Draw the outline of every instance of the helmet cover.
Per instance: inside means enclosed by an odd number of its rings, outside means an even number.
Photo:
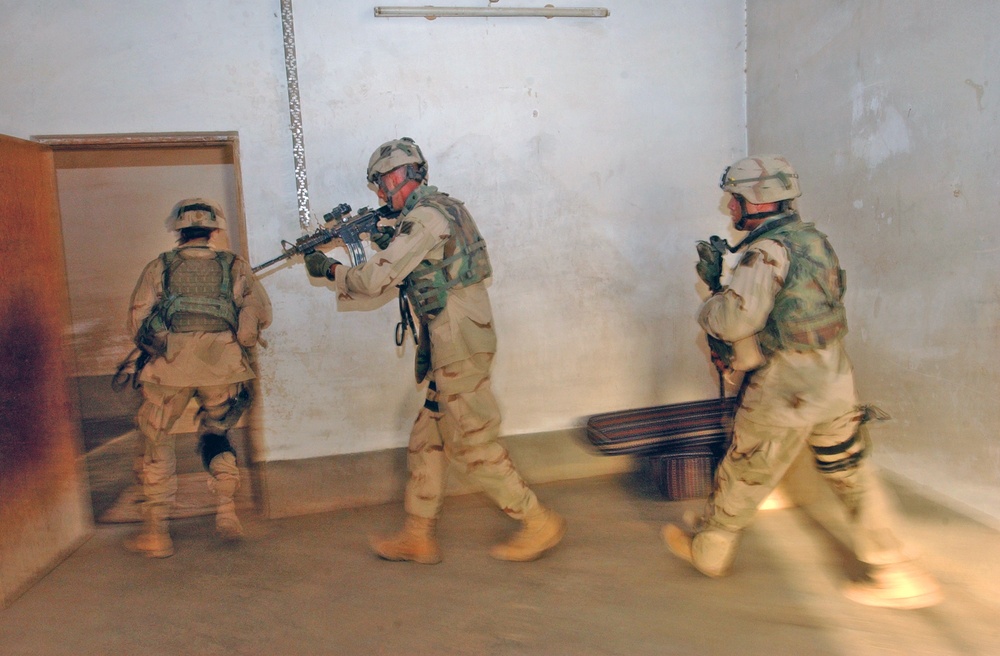
[[[764,155],[744,158],[729,166],[723,173],[720,186],[724,191],[740,196],[755,204],[763,204],[794,199],[801,195],[797,174],[786,159],[779,155]]]
[[[421,177],[414,179],[425,179],[427,174],[427,163],[418,145],[410,137],[404,137],[383,143],[371,156],[367,170],[367,179],[370,187],[377,189],[377,178],[382,175],[405,165],[413,165],[414,172]]]
[[[178,231],[184,228],[201,227],[212,229],[224,229],[226,225],[223,211],[215,202],[202,198],[189,198],[181,201],[174,206],[167,218],[167,229]]]

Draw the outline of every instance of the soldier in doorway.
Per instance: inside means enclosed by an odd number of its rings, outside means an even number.
[[[129,327],[138,345],[150,357],[139,375],[144,400],[136,419],[145,442],[142,469],[144,499],[142,504],[143,530],[125,542],[128,549],[160,559],[174,554],[167,524],[177,490],[175,442],[170,430],[194,397],[198,405],[199,448],[204,466],[210,474],[209,485],[217,497],[216,530],[223,539],[237,539],[243,530],[235,511],[234,495],[240,482],[236,453],[227,436],[250,402],[250,381],[255,377],[248,351],[257,344],[259,332],[271,322],[271,301],[246,261],[229,251],[215,249],[209,243],[218,230],[226,228],[222,208],[207,199],[193,198],[180,201],[168,215],[167,226],[178,233],[178,246],[148,263],[140,277],[130,300]]]
[[[473,480],[507,515],[522,522],[521,528],[508,542],[494,546],[490,553],[499,560],[532,561],[559,543],[565,531],[564,518],[542,505],[517,471],[505,448],[498,442],[500,412],[491,389],[490,372],[497,344],[485,281],[492,274],[485,243],[464,204],[427,184],[428,165],[419,148],[409,137],[383,143],[371,156],[367,173],[369,186],[382,201],[401,213],[397,228],[372,235],[381,252],[361,266],[349,267],[317,251],[305,257],[309,275],[334,281],[340,310],[349,306],[352,300],[377,297],[400,286],[420,324],[416,364],[416,381],[428,383],[426,399],[411,431],[408,450],[409,479],[405,493],[406,521],[401,533],[371,542],[375,552],[383,559],[433,564],[442,560],[434,529],[443,504],[447,462],[451,461]]]
[[[871,445],[865,425],[872,408],[859,405],[852,368],[842,341],[848,329],[843,301],[846,277],[826,236],[800,219],[794,201],[801,195],[798,176],[783,156],[762,156],[741,159],[725,170],[720,187],[730,195],[728,207],[735,229],[749,232],[734,251],[741,254],[727,286],[720,285],[722,249],[699,247],[698,273],[714,292],[701,307],[699,321],[713,344],[713,358],[721,367],[752,368],[735,418],[733,442],[717,470],[713,490],[701,518],[689,518],[694,534],[669,524],[663,532],[669,550],[708,576],[719,577],[729,573],[743,529],[750,525],[759,506],[774,488],[803,448],[811,449],[814,466],[832,489],[849,517],[854,554],[866,568],[865,578],[845,586],[845,595],[862,604],[897,608],[921,608],[935,604],[942,598],[937,583],[916,564],[891,526],[891,513],[870,458]],[[741,366],[732,361],[732,344],[744,344],[751,340],[753,365]]]

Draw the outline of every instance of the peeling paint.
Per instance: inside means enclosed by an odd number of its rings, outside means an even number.
[[[870,86],[858,83],[852,91],[852,120],[854,131],[851,143],[852,155],[865,161],[871,172],[893,155],[911,151],[911,142],[906,120],[898,110],[885,102],[883,88],[876,86]]]

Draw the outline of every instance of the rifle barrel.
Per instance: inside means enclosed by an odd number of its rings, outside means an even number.
[[[284,253],[261,264],[252,267],[252,271],[255,273],[288,258],[295,253],[291,253]]]

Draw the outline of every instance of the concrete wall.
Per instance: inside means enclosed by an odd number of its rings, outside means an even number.
[[[719,225],[717,178],[721,165],[744,153],[744,5],[728,0],[680,4],[645,0],[609,0],[609,19],[375,19],[370,2],[295,0],[295,28],[309,184],[314,212],[321,214],[341,201],[357,207],[377,201],[364,185],[364,168],[375,145],[403,134],[417,139],[430,161],[431,182],[467,202],[488,242],[496,274],[491,289],[500,341],[495,380],[509,435],[572,428],[594,412],[710,396],[716,391],[693,317],[698,300],[692,272],[695,242]],[[239,134],[249,253],[256,263],[277,254],[279,241],[299,234],[278,0],[185,0],[129,6],[106,0],[1,2],[0,132],[13,135],[233,131]],[[264,457],[272,462],[401,447],[422,397],[412,382],[412,349],[397,353],[391,341],[396,318],[394,304],[366,314],[337,314],[327,286],[308,280],[300,262],[265,277],[278,316],[268,335],[270,348],[260,352]],[[134,281],[138,271],[120,274]]]
[[[1000,458],[997,354],[1000,347],[1000,293],[996,284],[1000,258],[996,209],[1000,191],[996,157],[1000,140],[1000,100],[996,67],[1000,46],[995,26],[1000,18],[1000,4],[985,1],[948,3],[931,0],[798,1],[754,0],[748,10],[748,131],[750,152],[782,152],[801,174],[803,214],[829,234],[848,273],[849,343],[863,399],[879,403],[895,420],[874,431],[878,457],[887,467],[997,517],[1000,506]]]

